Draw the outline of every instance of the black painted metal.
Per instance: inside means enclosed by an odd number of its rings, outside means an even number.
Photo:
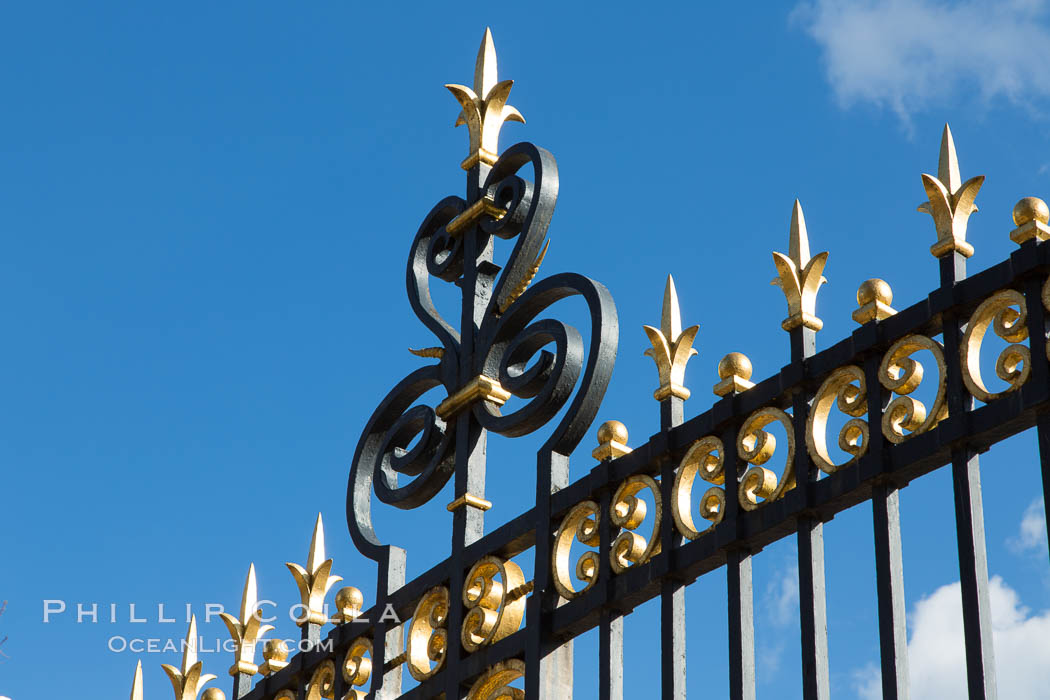
[[[347,494],[347,525],[358,550],[378,563],[377,600],[360,620],[334,627],[326,635],[334,650],[318,648],[293,656],[287,668],[249,687],[236,681],[234,697],[267,700],[288,688],[302,698],[314,668],[331,658],[339,669],[350,642],[363,635],[374,640],[371,692],[375,698],[464,698],[472,682],[495,664],[512,658],[524,660],[526,698],[572,697],[572,638],[598,628],[599,676],[596,685],[600,699],[622,699],[624,616],[644,602],[660,597],[661,697],[685,698],[685,588],[698,577],[726,566],[730,698],[752,700],[756,695],[752,561],[766,545],[795,535],[798,543],[803,696],[822,699],[830,696],[823,528],[838,512],[872,501],[876,583],[884,698],[908,698],[908,670],[899,493],[916,477],[952,465],[970,697],[991,699],[995,693],[978,454],[1012,435],[1037,427],[1045,498],[1050,491],[1050,365],[1046,353],[1047,317],[1040,293],[1050,271],[1050,244],[1028,242],[999,264],[967,279],[965,260],[955,254],[941,261],[941,283],[928,297],[882,321],[872,321],[817,353],[813,331],[798,329],[790,333],[791,363],[747,391],[720,400],[700,414],[686,420],[680,398],[661,402],[661,431],[629,454],[600,463],[575,482],[569,482],[569,457],[591,424],[611,376],[618,332],[615,308],[605,287],[577,274],[561,274],[537,280],[502,314],[497,301],[529,275],[543,243],[557,196],[557,169],[551,154],[527,143],[509,148],[492,168],[481,164],[468,172],[467,198],[448,197],[426,216],[411,246],[406,278],[411,306],[445,352],[440,360],[409,373],[380,403],[365,428],[351,466]],[[451,480],[453,496],[484,496],[487,433],[516,437],[542,428],[566,409],[537,454],[535,506],[497,529],[485,534],[482,511],[467,507],[455,511],[450,557],[409,582],[405,576],[405,549],[383,540],[371,525],[372,500],[410,510],[430,500]],[[1032,373],[1023,388],[977,407],[962,383],[959,353],[961,327],[981,300],[1001,289],[1018,289],[1027,297]],[[912,333],[943,337],[950,415],[931,430],[894,445],[881,434],[881,417],[890,397],[877,380],[880,361],[891,344]],[[533,593],[527,598],[524,628],[469,655],[458,642],[464,611],[460,601],[467,569],[482,556],[512,557],[534,550]],[[850,363],[864,368],[868,398],[869,445],[856,464],[830,475],[819,475],[806,450],[806,421],[816,387],[834,370]],[[750,413],[769,405],[792,411],[797,486],[776,501],[746,512],[737,503],[736,485],[746,468],[735,449],[739,427]],[[680,460],[694,440],[716,434],[725,443],[726,505],[723,520],[709,533],[689,542],[677,534],[671,512],[671,486]],[[613,576],[608,555],[617,533],[608,518],[613,493],[624,479],[639,473],[658,479],[663,505],[660,554]],[[552,585],[552,539],[567,511],[585,499],[600,503],[598,583],[581,596],[563,602]],[[443,671],[403,692],[404,627],[382,615],[388,605],[406,622],[427,590],[440,585],[449,588],[448,645]],[[439,386],[450,396],[479,373],[496,379],[525,406],[503,413],[480,401],[445,424],[420,397]],[[538,318],[558,300],[579,295],[590,310],[590,340],[559,320]],[[429,294],[433,280],[457,284],[463,293],[458,331],[438,314]],[[486,215],[454,237],[444,227],[483,195],[508,212],[499,221]],[[513,251],[501,265],[496,259],[496,238],[513,241]],[[351,690],[337,672],[335,698]]]

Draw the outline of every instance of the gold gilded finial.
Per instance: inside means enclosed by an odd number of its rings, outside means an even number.
[[[682,331],[678,297],[672,276],[668,275],[664,294],[660,330],[644,324],[643,328],[653,346],[643,353],[653,358],[657,366],[660,385],[654,393],[655,400],[662,401],[674,396],[684,400],[690,398],[690,391],[684,387],[684,372],[689,359],[698,353],[692,346],[699,328],[696,324]]]
[[[780,287],[784,293],[788,304],[789,316],[782,323],[783,330],[790,331],[802,325],[818,332],[822,327],[822,322],[815,314],[815,304],[820,285],[828,281],[822,275],[829,253],[822,252],[811,258],[807,231],[802,208],[800,203],[796,198],[793,209],[790,229],[789,256],[773,251],[774,262],[779,276],[771,282]]]
[[[852,317],[858,324],[863,324],[873,320],[882,320],[897,313],[891,306],[893,295],[889,284],[879,278],[872,278],[864,282],[859,286],[856,297],[859,308],[852,313]]]
[[[337,593],[335,599],[337,612],[332,621],[337,624],[350,622],[360,615],[364,602],[363,593],[357,588],[352,586],[348,586],[340,589]]]
[[[974,202],[985,178],[979,175],[961,184],[960,170],[954,142],[949,126],[946,124],[943,132],[938,167],[938,178],[922,173],[921,178],[929,200],[918,207],[918,211],[930,214],[934,219],[938,240],[931,247],[931,253],[939,259],[957,251],[966,258],[974,254],[974,247],[966,242],[966,231],[969,216],[978,209]]]
[[[201,696],[201,700],[225,700],[226,698],[225,694],[220,688],[207,688]]]
[[[306,568],[294,563],[286,563],[296,581],[300,593],[303,612],[296,622],[300,626],[310,623],[322,625],[329,621],[324,612],[324,599],[333,585],[342,580],[342,577],[331,575],[333,560],[325,558],[325,549],[322,517],[319,512],[310,546]]]
[[[631,448],[627,447],[628,432],[624,424],[620,421],[612,420],[602,423],[597,432],[599,446],[592,451],[592,456],[599,461],[616,458],[631,452]]]
[[[263,676],[268,676],[287,667],[288,648],[282,640],[278,639],[270,639],[264,644],[263,655],[264,663],[259,667],[259,671]]]
[[[142,667],[141,660],[138,660],[133,680],[133,684],[130,697],[130,700],[143,700],[142,671]]]
[[[464,170],[469,170],[480,162],[494,164],[498,156],[498,136],[504,121],[526,122],[519,111],[506,103],[513,84],[512,80],[497,81],[497,60],[491,32],[487,27],[478,53],[475,70],[473,90],[463,85],[453,84],[444,85],[464,108],[456,121],[455,126],[467,124],[470,140],[470,153],[461,165]]]
[[[1019,245],[1029,240],[1034,239],[1041,241],[1050,239],[1050,211],[1045,201],[1036,197],[1025,197],[1016,204],[1013,210],[1013,219],[1017,228],[1010,232],[1010,238]]]
[[[162,664],[162,668],[167,674],[172,684],[175,695],[175,700],[196,700],[201,686],[217,677],[212,674],[202,674],[202,662],[198,661],[197,651],[198,639],[195,615],[192,615],[186,638],[183,647],[183,656],[180,670],[168,664]]]
[[[244,674],[253,675],[258,672],[258,667],[254,662],[255,649],[260,637],[268,631],[273,630],[274,626],[261,624],[261,611],[258,605],[256,575],[253,562],[250,566],[242,595],[239,618],[224,612],[219,615],[226,626],[235,645],[236,662],[229,670],[230,675]]]
[[[750,381],[753,371],[752,363],[746,355],[738,352],[730,352],[718,364],[718,373],[720,381],[714,385],[713,392],[717,395],[722,397],[744,391],[753,387],[755,385]]]

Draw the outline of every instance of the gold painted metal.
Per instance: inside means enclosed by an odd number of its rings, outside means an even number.
[[[418,603],[408,630],[406,661],[410,673],[416,681],[423,681],[435,675],[443,668],[448,646],[448,631],[446,627],[450,601],[448,588],[439,586],[429,590]]]
[[[326,595],[335,583],[341,581],[343,577],[331,575],[333,560],[325,558],[325,549],[322,517],[319,512],[316,522],[309,550],[306,567],[293,563],[286,563],[296,582],[304,610],[295,623],[300,626],[310,623],[322,625],[329,621],[324,611]]]
[[[130,700],[143,700],[142,671],[142,667],[141,660],[138,660],[133,680],[133,684],[130,696]]]
[[[898,394],[887,406],[883,413],[882,428],[884,436],[893,443],[900,443],[912,436],[928,431],[948,415],[946,400],[946,367],[943,354],[943,347],[933,339],[922,335],[910,335],[896,342],[885,354],[879,369],[879,381],[886,389]],[[933,354],[938,373],[938,389],[932,406],[929,411],[924,404],[909,395],[922,383],[924,375],[923,365],[910,356],[916,352],[926,350]]]
[[[890,305],[893,297],[890,285],[880,278],[873,278],[862,283],[858,289],[857,294],[858,309],[852,313],[853,320],[860,324],[864,324],[873,320],[882,320],[897,313]]]
[[[259,673],[265,676],[268,676],[281,670],[288,665],[287,659],[289,652],[288,648],[282,640],[278,639],[271,639],[266,641],[263,650],[263,655],[264,663],[259,666]]]
[[[235,647],[235,664],[228,670],[231,677],[242,673],[255,676],[259,669],[254,662],[255,650],[260,637],[275,628],[271,625],[261,624],[262,612],[258,605],[257,587],[254,563],[250,564],[242,596],[239,618],[224,612],[219,614],[228,630]]]
[[[726,498],[724,489],[719,487],[725,482],[724,468],[725,454],[724,445],[718,437],[707,436],[694,442],[683,458],[677,471],[672,491],[671,501],[672,515],[678,532],[688,539],[693,540],[710,531],[723,520]],[[709,487],[700,500],[700,515],[711,524],[701,532],[695,525],[692,514],[692,490],[697,476],[707,482],[716,485]]]
[[[1010,234],[1010,238],[1019,245],[1031,239],[1042,241],[1050,239],[1050,210],[1045,201],[1036,197],[1025,197],[1016,204],[1013,210],[1013,219],[1016,227]]]
[[[861,368],[850,365],[835,370],[823,383],[815,394],[807,420],[806,443],[809,454],[815,464],[825,473],[830,474],[855,463],[867,450],[869,442],[869,427],[866,421],[861,419],[868,411],[865,376]],[[853,417],[839,430],[838,447],[852,457],[844,463],[836,465],[829,454],[827,444],[827,425],[831,410],[836,405],[839,411]]]
[[[950,128],[946,123],[942,135],[937,178],[927,174],[921,174],[923,186],[929,199],[918,207],[918,211],[930,214],[934,220],[938,241],[931,246],[930,253],[939,259],[956,252],[969,258],[974,252],[973,246],[965,241],[969,216],[978,209],[974,202],[985,178],[983,175],[972,178],[962,184],[956,149]]]
[[[344,624],[352,621],[358,617],[361,613],[364,603],[363,593],[358,588],[351,586],[340,588],[335,597],[335,601],[337,612],[332,619],[333,624]]]
[[[203,694],[201,696],[201,700],[226,700],[225,692],[218,688],[209,688],[204,690]]]
[[[592,451],[592,457],[599,461],[617,458],[631,452],[631,448],[627,446],[628,432],[624,424],[619,421],[611,420],[603,423],[597,431],[599,446]]]
[[[761,506],[758,497],[769,503],[781,497],[783,493],[795,487],[794,457],[795,453],[795,438],[790,416],[782,410],[774,407],[765,407],[751,414],[743,424],[738,434],[737,447],[739,457],[752,465],[745,473],[738,486],[738,499],[742,509],[750,511]],[[774,435],[765,431],[765,426],[777,421],[784,427],[788,445],[784,470],[779,479],[774,472],[761,466],[767,462],[776,451],[776,440]]]
[[[630,476],[619,486],[612,499],[610,516],[612,524],[625,530],[614,539],[610,549],[610,562],[612,570],[615,574],[620,574],[632,565],[642,564],[661,551],[659,532],[662,515],[662,501],[658,484],[652,477],[642,474]],[[653,531],[648,540],[634,531],[645,521],[647,514],[647,504],[638,495],[643,489],[648,489],[652,494],[654,504],[653,523]]]
[[[473,203],[446,225],[445,229],[449,235],[455,237],[460,235],[483,216],[489,216],[497,221],[507,214],[506,210],[496,206],[494,202],[486,197],[482,197]]]
[[[577,561],[574,568],[576,578],[584,583],[583,589],[575,590],[571,580],[570,567],[571,548],[574,539],[589,547],[596,547],[600,544],[598,527],[601,516],[598,504],[593,501],[585,501],[576,505],[565,517],[555,534],[552,556],[553,581],[556,590],[562,598],[569,599],[577,597],[594,585],[598,576],[598,553],[594,551],[584,552]]]
[[[505,313],[510,307],[527,289],[537,274],[548,250],[550,241],[547,239],[541,251],[527,273],[515,287],[499,302],[498,306],[500,313]]]
[[[994,294],[979,305],[970,318],[961,342],[962,378],[969,392],[978,400],[987,403],[1017,389],[1026,382],[1030,374],[1031,355],[1028,347],[1020,343],[1028,338],[1026,301],[1022,293],[1013,290],[1003,290]],[[999,337],[1011,344],[1002,351],[997,359],[995,370],[998,377],[1008,383],[1008,387],[998,392],[990,392],[983,381],[980,365],[980,352],[984,337],[990,327]]]
[[[467,171],[479,163],[494,164],[498,157],[498,136],[504,121],[526,122],[518,110],[507,103],[513,80],[497,81],[497,60],[491,33],[487,27],[476,60],[473,89],[462,85],[450,84],[445,85],[463,108],[454,126],[467,124],[470,140],[469,155],[460,166]]]
[[[336,670],[334,660],[328,659],[319,664],[313,673],[307,687],[306,700],[334,700],[334,691]]]
[[[721,359],[717,369],[720,381],[713,386],[713,392],[719,396],[725,396],[742,392],[753,387],[754,383],[750,381],[753,371],[752,363],[746,355],[738,352],[731,352]]]
[[[526,694],[521,689],[509,687],[509,684],[524,677],[525,673],[525,664],[519,659],[510,659],[492,666],[473,684],[467,696],[467,700],[524,700]]]
[[[198,660],[198,639],[195,615],[192,615],[184,645],[182,663],[180,669],[168,664],[161,664],[162,668],[168,676],[173,688],[176,700],[196,700],[201,686],[217,677],[212,674],[202,674],[202,662]]]
[[[274,700],[297,700],[295,691],[289,690],[281,690],[274,698]]]
[[[342,674],[344,682],[351,687],[341,700],[365,700],[368,690],[355,690],[354,687],[363,688],[368,682],[371,676],[373,647],[372,641],[365,637],[359,637],[352,642],[345,655],[342,667]]]
[[[471,653],[483,646],[491,644],[509,636],[519,629],[525,612],[526,597],[520,596],[512,600],[509,593],[525,588],[525,577],[516,563],[493,556],[485,556],[474,565],[466,577],[462,594],[463,605],[468,609],[462,623],[461,640],[464,649]]]
[[[444,348],[438,347],[428,347],[426,348],[416,349],[412,348],[408,348],[408,351],[412,354],[419,357],[426,358],[443,359],[445,352]]]
[[[453,512],[461,508],[468,507],[475,508],[484,512],[492,508],[492,503],[486,499],[475,496],[469,493],[466,493],[447,505],[447,511]]]
[[[478,375],[471,380],[462,388],[445,399],[436,407],[435,412],[441,419],[446,421],[481,400],[490,402],[497,406],[503,405],[511,396],[510,392],[506,391],[497,380],[483,375]]]
[[[822,327],[822,322],[815,314],[816,297],[821,284],[828,282],[822,275],[827,261],[828,253],[822,252],[811,258],[807,231],[800,201],[795,199],[790,228],[789,254],[785,255],[774,251],[772,256],[779,276],[771,282],[782,289],[788,304],[788,318],[782,322],[782,327],[786,332],[802,326],[818,332]]]
[[[643,353],[652,358],[657,366],[660,385],[653,394],[656,401],[664,401],[673,396],[684,400],[689,398],[691,393],[684,385],[684,374],[687,363],[691,357],[699,353],[692,347],[699,329],[697,325],[682,329],[678,297],[672,276],[668,275],[664,293],[660,329],[644,324],[643,328],[649,339],[652,346]]]

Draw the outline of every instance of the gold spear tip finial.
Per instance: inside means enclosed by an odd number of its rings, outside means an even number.
[[[133,684],[130,696],[130,700],[143,700],[142,669],[142,664],[140,659],[137,663],[135,673],[134,672]]]
[[[498,157],[498,136],[504,121],[525,122],[521,112],[507,103],[513,80],[498,81],[496,53],[491,31],[486,27],[476,60],[473,89],[459,84],[445,84],[447,88],[461,105],[462,110],[454,125],[467,124],[470,141],[470,152],[460,166],[465,170],[469,170],[481,163],[494,164]]]
[[[191,619],[189,625],[186,638],[183,647],[183,653],[181,670],[184,677],[188,675],[193,666],[198,662],[197,648],[198,644],[197,628],[195,615],[191,615]]]
[[[684,387],[684,372],[690,358],[698,354],[693,345],[700,326],[694,325],[683,330],[678,297],[673,278],[669,273],[666,281],[662,306],[660,329],[643,324],[643,329],[649,338],[651,347],[645,350],[644,354],[652,358],[657,367],[660,384],[653,394],[656,401],[664,401],[674,396],[686,401],[692,393]]]
[[[605,421],[599,428],[597,434],[599,445],[592,453],[593,457],[600,461],[617,458],[633,451],[627,446],[628,432],[626,427],[622,422],[615,420]]]
[[[307,561],[307,571],[311,574],[315,574],[322,564],[326,559],[325,552],[325,543],[322,516],[319,512],[318,514],[309,549]]]
[[[984,176],[977,176],[962,183],[958,158],[953,136],[949,126],[945,124],[941,141],[937,178],[927,174],[920,175],[928,199],[918,207],[918,211],[930,214],[933,218],[938,239],[930,248],[931,254],[939,259],[955,253],[969,258],[974,252],[973,246],[965,240],[969,216],[978,210],[975,200],[984,180]]]
[[[790,228],[788,255],[774,251],[773,256],[778,275],[771,283],[780,287],[784,294],[789,308],[789,316],[782,323],[782,328],[787,331],[803,326],[818,332],[822,327],[822,322],[815,314],[816,295],[821,285],[828,281],[822,274],[827,261],[828,253],[822,252],[811,258],[808,234],[802,207],[797,198],[793,206]]]

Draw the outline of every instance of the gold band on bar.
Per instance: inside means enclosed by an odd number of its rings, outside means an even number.
[[[476,508],[482,511],[486,511],[492,508],[492,502],[468,493],[467,493],[448,504],[447,509],[450,512],[454,512],[459,509],[465,507],[471,507]]]
[[[478,375],[469,382],[460,390],[450,395],[436,407],[435,412],[441,419],[447,421],[480,400],[488,401],[498,406],[503,405],[511,396],[510,392],[504,390],[497,380],[483,375]]]

